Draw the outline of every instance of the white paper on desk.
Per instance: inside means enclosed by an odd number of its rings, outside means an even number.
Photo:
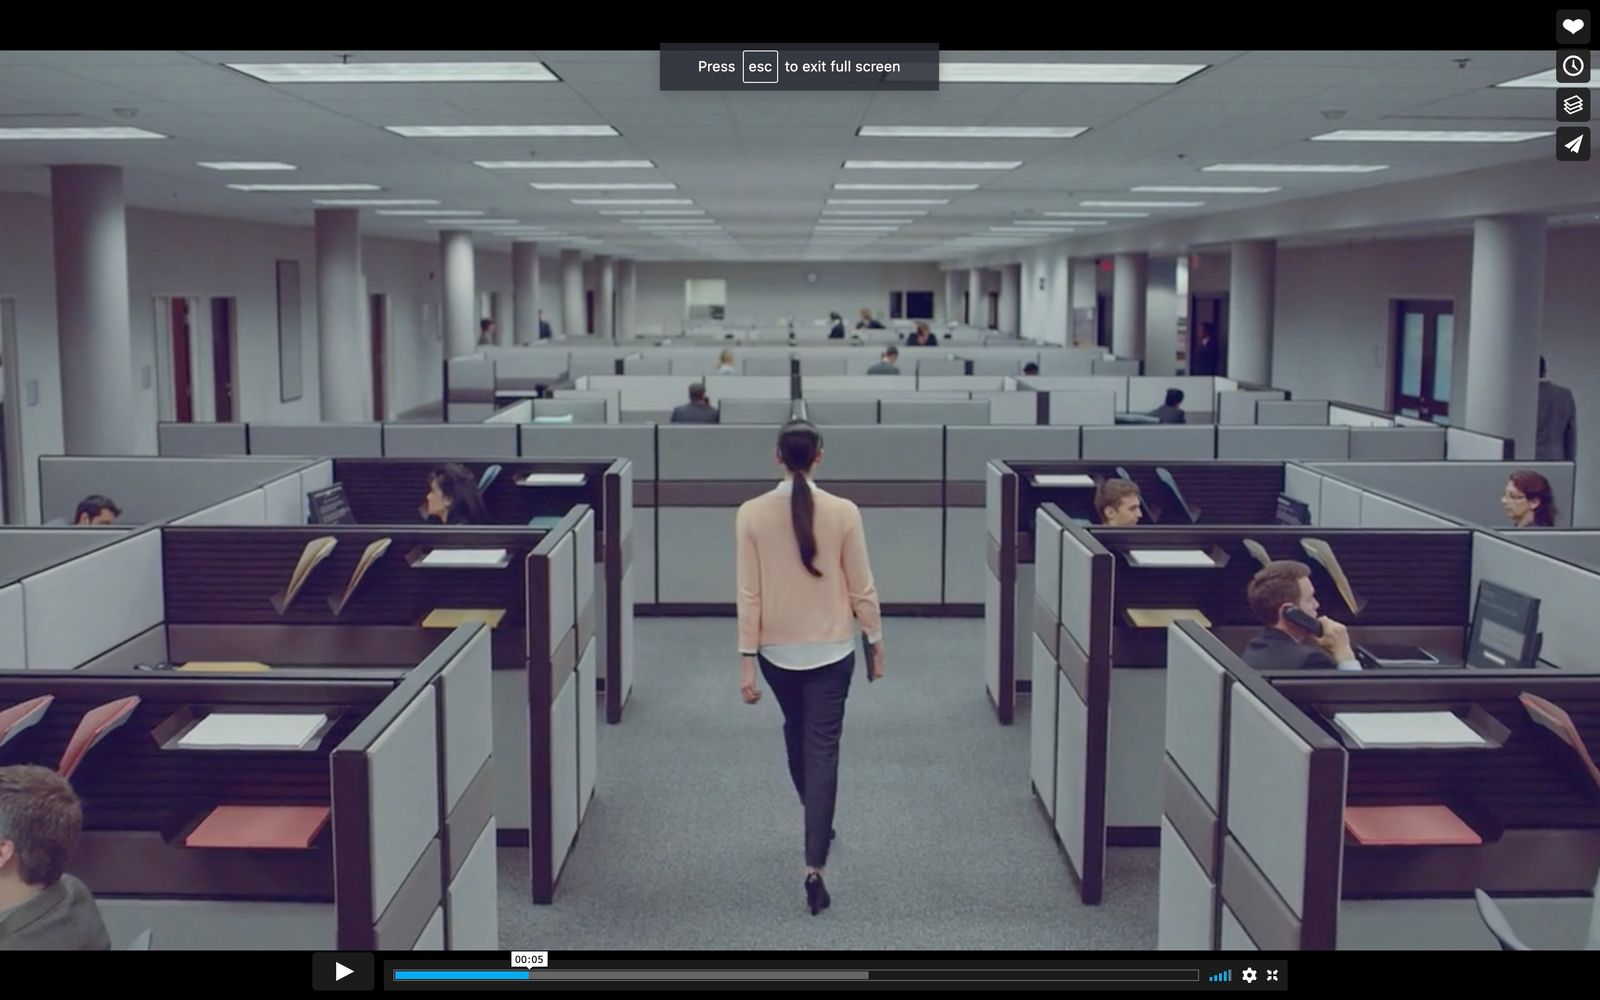
[[[430,567],[498,567],[508,558],[507,549],[499,549],[434,549],[419,560],[418,565]]]
[[[179,747],[198,749],[228,747],[267,750],[296,750],[304,746],[327,720],[326,714],[291,714],[213,713],[201,720],[179,740]]]
[[[1446,711],[1429,712],[1336,713],[1333,717],[1334,723],[1363,747],[1404,746],[1454,747],[1484,747],[1489,745],[1485,739],[1453,713]]]
[[[1091,488],[1096,485],[1091,476],[1082,474],[1038,474],[1033,477],[1034,485],[1040,487],[1078,487]]]
[[[1210,553],[1199,549],[1177,550],[1153,550],[1131,549],[1126,553],[1130,564],[1140,567],[1213,567],[1215,564]]]
[[[550,486],[582,486],[586,481],[586,475],[581,473],[528,473],[516,478],[517,485],[529,487]]]

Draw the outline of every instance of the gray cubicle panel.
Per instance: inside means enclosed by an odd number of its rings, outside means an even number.
[[[886,393],[916,391],[916,378],[902,357],[902,363],[898,366],[902,375],[872,375],[818,376],[802,377],[801,389],[803,398],[809,398],[822,394],[842,393],[846,392],[871,394],[871,399]]]
[[[597,375],[617,375],[617,361],[627,354],[626,350],[612,348],[597,350],[574,350],[570,352],[568,367],[569,377],[575,379],[586,376]]]
[[[726,398],[719,404],[721,423],[726,425],[755,424],[776,428],[781,426],[790,419],[794,401],[787,399],[754,399]]]
[[[673,374],[671,371],[670,358],[662,356],[641,356],[637,357],[626,357],[623,361],[623,375],[664,375]]]
[[[1445,461],[1446,432],[1444,428],[1381,427],[1351,426],[1349,432],[1349,458],[1353,461]]]
[[[880,406],[880,422],[886,425],[987,425],[989,421],[989,404],[987,400],[895,400],[885,399]]]
[[[787,400],[792,397],[792,381],[786,370],[784,374],[763,376],[755,375],[708,375],[704,380],[708,394],[714,402],[729,399],[768,399]]]
[[[186,423],[160,422],[158,426],[158,454],[175,457],[250,454],[245,423]]]
[[[936,358],[920,357],[917,351],[909,348],[901,352],[901,361],[914,360],[914,373],[919,376],[941,377],[963,376],[967,374],[966,362],[962,359],[942,357]]]
[[[1329,426],[1329,402],[1325,400],[1259,400],[1256,409],[1256,424],[1268,426]]]
[[[573,424],[604,424],[608,422],[608,401],[604,398],[576,398],[569,396],[532,400],[532,417],[536,421],[541,418],[570,417]]]
[[[742,371],[744,375],[757,376],[787,376],[791,373],[792,365],[790,357],[786,354],[780,356],[760,355],[743,358]]]
[[[999,461],[990,461],[985,467],[984,549],[985,553],[984,598],[985,640],[983,664],[985,689],[1001,725],[1010,725],[1014,718],[1016,688],[1015,677],[1014,644],[1002,641],[1006,629],[1015,627],[1017,616],[1018,560],[1014,545],[1007,546],[1004,540],[1017,538],[1018,477]]]
[[[734,512],[740,502],[772,488],[781,476],[775,457],[776,427],[764,426],[662,424],[656,429],[658,466],[655,501],[657,524],[657,584],[654,603],[731,605],[734,599]]]
[[[839,355],[817,357],[802,351],[799,355],[800,371],[801,376],[843,376],[849,374],[849,356]]]
[[[1087,426],[1082,428],[1082,458],[1098,460],[1201,460],[1215,458],[1217,428],[1212,425],[1125,425],[1111,427]]]
[[[1446,448],[1446,458],[1451,461],[1466,460],[1493,461],[1507,460],[1514,457],[1514,442],[1509,439],[1451,426],[1447,429]]]
[[[1091,370],[1094,375],[1114,375],[1137,376],[1141,374],[1143,369],[1143,362],[1137,359],[1105,358],[1098,358],[1093,361]]]
[[[807,420],[819,426],[832,425],[874,425],[879,423],[879,402],[875,399],[862,398],[858,393],[843,397],[818,399],[808,398],[804,400]]]
[[[1090,376],[1095,373],[1094,362],[1104,357],[1103,349],[1088,350],[1068,349],[1055,351],[1046,350],[1039,352],[1040,375],[1046,377],[1069,376]]]
[[[989,404],[990,424],[1017,426],[1036,426],[1038,422],[1038,399],[1036,393],[1018,390],[974,391],[972,398],[976,400],[986,400]]]
[[[930,390],[959,391],[970,395],[979,392],[1000,392],[1005,390],[1007,379],[1001,376],[987,376],[956,374],[948,375],[930,374],[919,370],[917,380],[917,388],[919,392]]]
[[[1600,573],[1600,530],[1565,530],[1545,528],[1529,528],[1525,529],[1505,529],[1497,533],[1507,540]]]
[[[477,422],[488,416],[495,409],[496,367],[494,360],[475,354],[446,359],[446,416],[449,421]]]
[[[347,457],[379,457],[384,456],[383,425],[377,423],[277,424],[251,423],[249,427],[250,453],[254,455],[297,455],[330,458]]]
[[[676,350],[667,356],[669,363],[669,374],[700,376],[716,372],[720,364],[720,352],[713,350]],[[660,357],[661,353],[649,353],[646,357]]]
[[[568,373],[568,356],[566,351],[547,348],[524,348],[515,350],[503,349],[494,351],[492,355],[495,366],[495,384],[497,389],[528,389],[560,379]]]
[[[979,486],[992,460],[1067,459],[1078,458],[1079,432],[1077,428],[947,427],[945,445],[945,540],[944,555],[945,603],[950,604],[975,604],[987,600],[984,588],[987,578],[973,570],[988,558],[986,524],[994,515],[985,510],[990,491]],[[1016,655],[1018,680],[1030,679],[1025,644]],[[1031,566],[1025,563],[1018,567],[1019,587],[1031,587]]]
[[[440,425],[430,424],[387,424],[383,426],[384,455],[390,457],[427,458],[450,458],[458,461],[489,458],[516,458],[519,453],[519,424],[499,424],[456,425],[452,423]]]
[[[1048,418],[1051,425],[1083,426],[1088,425],[1111,425],[1115,423],[1116,407],[1116,394],[1112,389],[1052,391],[1048,393]]]
[[[1257,404],[1262,401],[1283,401],[1287,395],[1281,390],[1222,390],[1217,393],[1216,412],[1216,423],[1226,425],[1252,425],[1258,423],[1257,414]]]
[[[1124,412],[1128,410],[1129,384],[1127,376],[1108,375],[1102,376],[1043,376],[1019,376],[1018,385],[1021,389],[1045,392],[1078,391],[1100,391],[1111,390],[1114,394],[1113,408],[1118,412]]]
[[[991,352],[979,352],[966,353],[961,356],[969,362],[974,376],[1020,376],[1027,362],[1039,363],[1039,352],[1009,352],[1001,352],[1004,356],[997,357],[991,356]]]
[[[1507,524],[1500,502],[1511,472],[1522,469],[1538,472],[1549,481],[1555,500],[1557,527],[1570,526],[1575,486],[1575,464],[1563,462],[1452,461],[1422,463],[1417,461],[1316,463],[1310,469],[1468,523],[1498,528]],[[1375,432],[1386,434],[1411,434],[1410,429],[1397,428]]]
[[[1472,568],[1472,593],[1476,596],[1479,584],[1487,580],[1540,599],[1538,626],[1543,638],[1540,656],[1543,660],[1570,671],[1596,672],[1600,667],[1595,648],[1595,614],[1600,605],[1600,571],[1520,545],[1514,541],[1481,531],[1473,535]]]
[[[1397,426],[1396,418],[1392,415],[1375,413],[1356,408],[1352,405],[1341,405],[1337,403],[1330,403],[1328,414],[1329,424],[1366,428],[1387,428]],[[1420,422],[1421,426],[1428,427],[1437,426],[1429,422]],[[1418,426],[1415,424],[1403,424],[1399,426]]]
[[[1216,457],[1220,460],[1340,460],[1348,457],[1351,428],[1320,426],[1235,426],[1223,425],[1216,428]]]
[[[492,759],[493,741],[491,729],[482,722],[493,717],[493,696],[489,629],[480,626],[462,634],[469,636],[433,682],[439,719],[440,747],[440,785],[442,812],[442,872],[446,922],[445,947],[451,950],[489,950],[498,947],[498,889]]]
[[[1010,627],[1018,640],[1012,655],[1021,656],[1025,648],[1030,668],[1030,779],[1032,790],[1052,825],[1056,816],[1057,731],[1061,676],[1057,663],[1061,609],[1061,562],[1065,525],[1058,507],[1047,505],[1036,509],[1032,535],[1034,548],[1030,586],[1017,586],[1015,606]],[[986,634],[986,658],[993,659],[1004,652],[998,646],[1006,632],[1006,623],[996,620],[992,636]],[[986,626],[991,617],[986,606]]]
[[[118,531],[116,540],[23,577],[20,581],[24,662],[8,664],[34,670],[70,670],[104,661],[130,666],[156,647],[166,652],[160,627],[164,619],[162,550],[160,530],[149,529],[125,534]]]
[[[264,486],[269,482],[294,473],[310,463],[304,459],[237,456],[209,458],[40,456],[39,479],[42,521],[60,518],[71,524],[77,505],[86,495],[101,494],[114,499],[122,512],[117,523],[130,526],[183,515]]]

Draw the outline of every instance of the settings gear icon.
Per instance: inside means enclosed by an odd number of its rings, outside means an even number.
[[[1245,982],[1252,985],[1257,979],[1257,973],[1255,969],[1247,967],[1243,970],[1242,977]]]

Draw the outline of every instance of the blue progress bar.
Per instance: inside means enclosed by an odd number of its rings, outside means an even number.
[[[529,970],[394,970],[394,981],[502,981],[525,980],[530,979]]]

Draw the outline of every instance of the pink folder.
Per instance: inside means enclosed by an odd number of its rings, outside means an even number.
[[[1442,805],[1402,805],[1398,806],[1346,806],[1344,820],[1346,829],[1359,844],[1385,846],[1476,845],[1483,843],[1481,837],[1449,808]]]
[[[0,746],[41,720],[53,701],[53,696],[45,695],[0,710]]]
[[[307,849],[331,817],[328,806],[263,806],[223,805],[215,808],[185,840],[185,846],[193,848],[261,849]]]
[[[58,767],[58,772],[64,777],[70,777],[82,761],[83,757],[104,737],[125,723],[142,700],[137,696],[129,696],[100,706],[89,711],[80,722],[65,751]]]

